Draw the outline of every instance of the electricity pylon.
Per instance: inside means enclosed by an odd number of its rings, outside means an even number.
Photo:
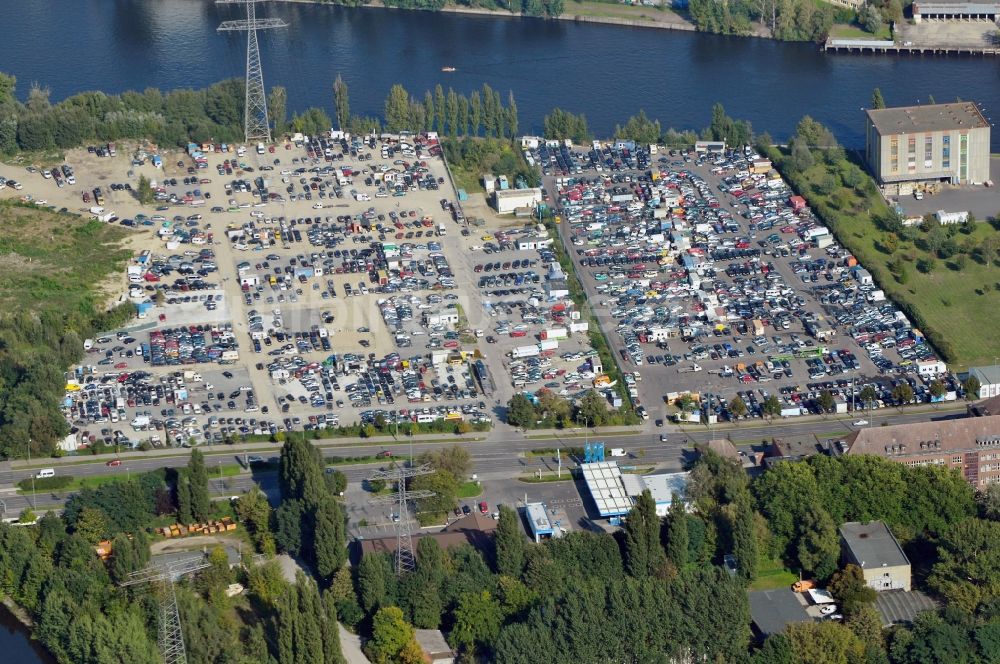
[[[256,19],[255,4],[268,0],[216,0],[216,4],[246,4],[246,20],[225,21],[218,26],[217,31],[247,31],[245,118],[245,142],[262,140],[270,142],[271,138],[266,99],[257,35],[257,30],[288,27],[283,19]]]
[[[398,512],[398,518],[395,522],[397,535],[396,560],[396,573],[400,575],[413,570],[415,566],[415,557],[412,544],[411,532],[412,528],[407,505],[407,500],[415,500],[434,496],[435,492],[424,490],[407,490],[406,481],[410,478],[435,472],[428,464],[419,466],[395,466],[387,470],[377,470],[369,477],[369,481],[378,480],[389,482],[396,482],[397,489],[394,494],[373,499],[372,503],[396,505]]]
[[[205,556],[201,555],[182,559],[160,565],[153,565],[130,574],[120,585],[125,586],[144,584],[155,584],[161,588],[160,607],[158,626],[158,642],[164,664],[186,664],[187,660],[175,590],[174,581],[187,574],[209,567],[209,562]]]

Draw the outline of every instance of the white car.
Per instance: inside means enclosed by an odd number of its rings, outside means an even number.
[[[867,426],[869,423],[868,421],[863,419],[859,419],[853,423],[854,426],[859,427]]]
[[[827,615],[835,613],[837,610],[837,606],[834,604],[828,604],[821,607],[820,611],[822,615]]]

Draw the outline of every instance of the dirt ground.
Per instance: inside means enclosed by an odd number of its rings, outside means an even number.
[[[219,545],[229,545],[238,548],[243,542],[238,536],[230,535],[200,535],[191,537],[158,541],[153,543],[150,548],[151,555],[155,555],[200,550]]]

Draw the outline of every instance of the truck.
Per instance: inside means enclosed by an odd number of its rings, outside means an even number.
[[[523,346],[515,347],[511,352],[511,358],[517,358],[532,357],[540,354],[540,348],[536,345],[531,345],[527,346]]]
[[[541,341],[538,345],[539,350],[542,351],[553,350],[557,349],[559,344],[557,340],[553,339],[546,339]]]
[[[558,327],[547,330],[543,330],[540,334],[541,341],[550,340],[564,339],[568,337],[568,332],[566,328],[562,327]]]

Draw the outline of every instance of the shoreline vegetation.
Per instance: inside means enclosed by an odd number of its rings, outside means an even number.
[[[609,0],[521,0],[519,11],[513,3],[506,7],[498,0],[366,0],[278,0],[286,3],[339,5],[355,8],[415,10],[481,16],[499,16],[511,18],[540,18],[556,20],[762,38],[779,41],[823,43],[830,36],[849,35],[855,38],[892,39],[891,24],[903,21],[905,0],[876,0],[858,12],[842,4],[821,0],[736,0],[722,4],[714,0],[690,0],[686,8],[677,8],[667,5],[626,4]]]

